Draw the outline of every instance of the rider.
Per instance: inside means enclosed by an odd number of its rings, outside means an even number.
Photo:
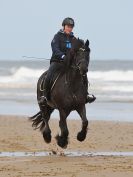
[[[72,31],[75,24],[74,20],[73,19],[68,17],[69,18],[65,18],[62,23],[63,29],[62,29],[56,34],[55,35],[51,43],[52,51],[53,52],[52,55],[50,62],[50,66],[45,80],[44,89],[44,96],[41,96],[39,103],[44,104],[46,104],[47,100],[49,100],[50,90],[50,84],[51,78],[53,78],[54,73],[58,72],[56,71],[60,72],[62,71],[64,67],[63,66],[67,58],[66,59],[66,54],[69,49],[70,51],[72,39],[74,38],[74,35]],[[96,98],[94,96],[87,94],[86,102],[92,103],[91,102],[95,101]],[[87,76],[86,74],[83,78],[83,82],[85,86],[87,89],[88,91],[88,81]]]

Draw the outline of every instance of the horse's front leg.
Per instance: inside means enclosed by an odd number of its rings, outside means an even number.
[[[64,110],[59,110],[60,116],[59,126],[61,130],[61,134],[56,136],[57,143],[60,147],[65,148],[67,147],[68,141],[68,137],[69,133],[67,125],[66,119],[70,112],[68,112]]]
[[[77,109],[77,111],[79,114],[82,120],[82,127],[81,131],[77,134],[77,140],[82,141],[84,141],[86,137],[88,128],[87,129],[88,125],[88,121],[86,115],[86,110],[85,105],[82,106]]]

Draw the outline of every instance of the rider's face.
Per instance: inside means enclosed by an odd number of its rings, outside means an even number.
[[[64,30],[65,33],[70,34],[72,32],[73,28],[73,27],[69,25],[65,25]]]

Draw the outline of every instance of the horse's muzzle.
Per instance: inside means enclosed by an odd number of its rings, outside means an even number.
[[[80,72],[81,75],[85,75],[88,71],[88,68],[79,68]]]

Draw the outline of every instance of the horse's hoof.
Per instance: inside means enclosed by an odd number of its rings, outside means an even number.
[[[43,135],[44,140],[46,143],[50,143],[51,141],[51,133],[48,133],[44,132]]]
[[[62,148],[66,149],[68,144],[68,140],[67,137],[63,137],[58,135],[54,138],[56,138],[58,146],[60,146]]]
[[[77,140],[82,142],[83,141],[85,140],[87,132],[82,132],[82,131],[78,133],[77,136]]]

